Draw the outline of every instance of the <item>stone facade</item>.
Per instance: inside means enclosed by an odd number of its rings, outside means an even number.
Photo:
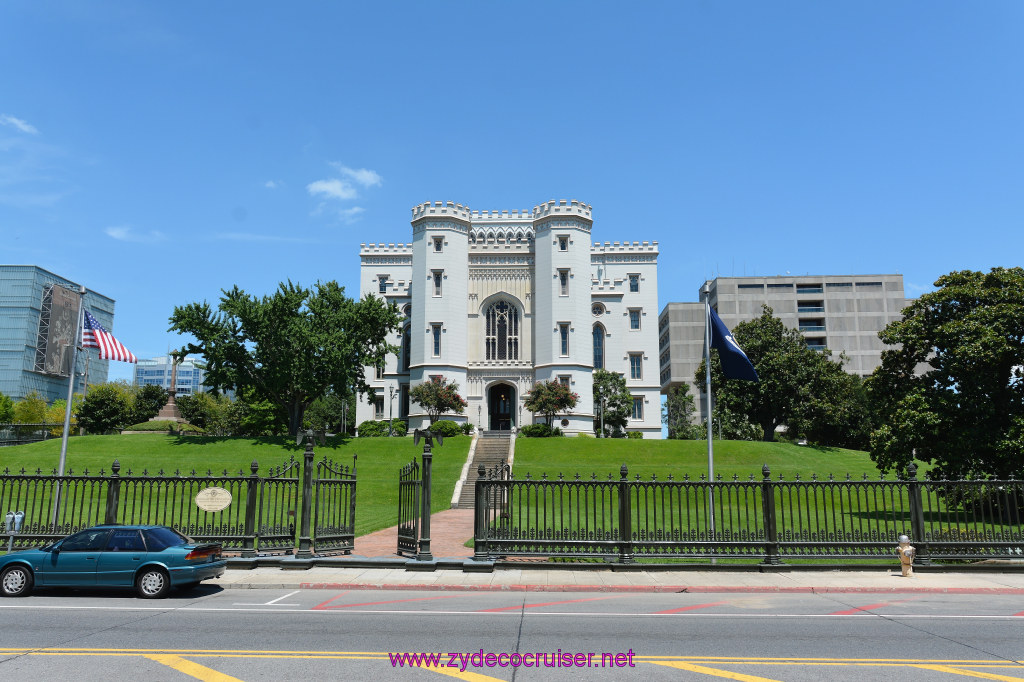
[[[591,206],[575,201],[551,201],[528,211],[475,211],[454,202],[421,204],[412,210],[413,242],[405,244],[361,244],[361,295],[374,294],[396,303],[406,314],[408,325],[395,341],[402,349],[381,372],[367,367],[367,377],[374,377],[375,398],[362,397],[357,408],[357,423],[370,419],[401,419],[414,428],[426,425],[427,417],[408,397],[409,388],[438,375],[455,382],[470,405],[464,414],[447,417],[491,429],[511,429],[535,421],[522,403],[535,381],[565,381],[580,399],[572,413],[555,418],[566,434],[592,433],[595,416],[592,375],[596,363],[624,375],[635,402],[635,412],[626,429],[654,439],[661,437],[659,384],[657,369],[657,242],[591,242]]]

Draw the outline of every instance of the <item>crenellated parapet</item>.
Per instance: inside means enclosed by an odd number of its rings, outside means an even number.
[[[596,242],[592,245],[591,254],[608,254],[631,253],[641,252],[658,254],[658,241],[609,242],[605,242]]]
[[[412,255],[413,245],[410,243],[379,243],[381,244],[373,243],[368,244],[360,243],[360,255]]]
[[[412,208],[412,221],[414,222],[427,218],[452,218],[471,222],[516,221],[536,221],[551,217],[578,217],[592,221],[592,206],[576,200],[551,200],[536,206],[532,209],[483,211],[473,210],[464,205],[449,201],[425,202]]]
[[[442,202],[439,201],[435,202],[426,202],[413,207],[412,212],[412,221],[415,222],[422,219],[434,217],[441,218],[453,218],[466,221],[471,220],[471,210],[467,207],[450,201]]]

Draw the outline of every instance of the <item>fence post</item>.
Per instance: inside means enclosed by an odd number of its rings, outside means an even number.
[[[259,485],[259,479],[257,473],[259,467],[258,462],[254,460],[250,464],[251,474],[247,481],[247,490],[243,545],[241,553],[243,557],[256,557],[255,535],[256,519]]]
[[[632,536],[630,487],[628,480],[628,469],[625,463],[620,467],[620,478],[618,495],[619,503],[619,541],[619,563],[632,563],[634,559],[632,553]]]
[[[914,564],[925,565],[931,565],[929,544],[925,538],[921,484],[917,479],[917,466],[911,461],[906,470],[911,516],[911,537],[917,550],[914,560]]]
[[[766,535],[766,542],[764,564],[769,565],[778,565],[782,563],[779,554],[779,546],[777,532],[777,522],[775,510],[774,485],[770,478],[770,468],[764,463],[762,470],[763,479],[762,484],[762,506]]]
[[[117,512],[119,507],[120,485],[120,478],[119,474],[120,466],[119,460],[115,459],[112,465],[111,474],[108,485],[104,524],[117,524]]]
[[[475,487],[474,515],[475,519],[474,528],[474,558],[479,560],[486,559],[487,553],[487,512],[489,492],[484,492],[487,486],[486,467],[482,463],[478,465]]]
[[[307,559],[312,558],[312,540],[310,532],[311,520],[312,484],[313,461],[315,454],[313,448],[313,436],[310,432],[306,437],[306,447],[304,452],[302,494],[302,499],[299,542],[295,557],[299,559]]]

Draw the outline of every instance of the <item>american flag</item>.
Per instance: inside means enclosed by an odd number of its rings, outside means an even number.
[[[100,325],[87,309],[84,313],[84,325],[82,335],[82,345],[86,348],[98,348],[100,359],[113,360],[132,363],[137,363],[137,357]]]

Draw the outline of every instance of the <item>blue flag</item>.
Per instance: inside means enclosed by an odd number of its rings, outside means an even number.
[[[709,308],[711,325],[711,347],[718,350],[723,372],[727,378],[754,381],[758,381],[757,372],[749,359],[737,343],[729,330],[713,308]]]

